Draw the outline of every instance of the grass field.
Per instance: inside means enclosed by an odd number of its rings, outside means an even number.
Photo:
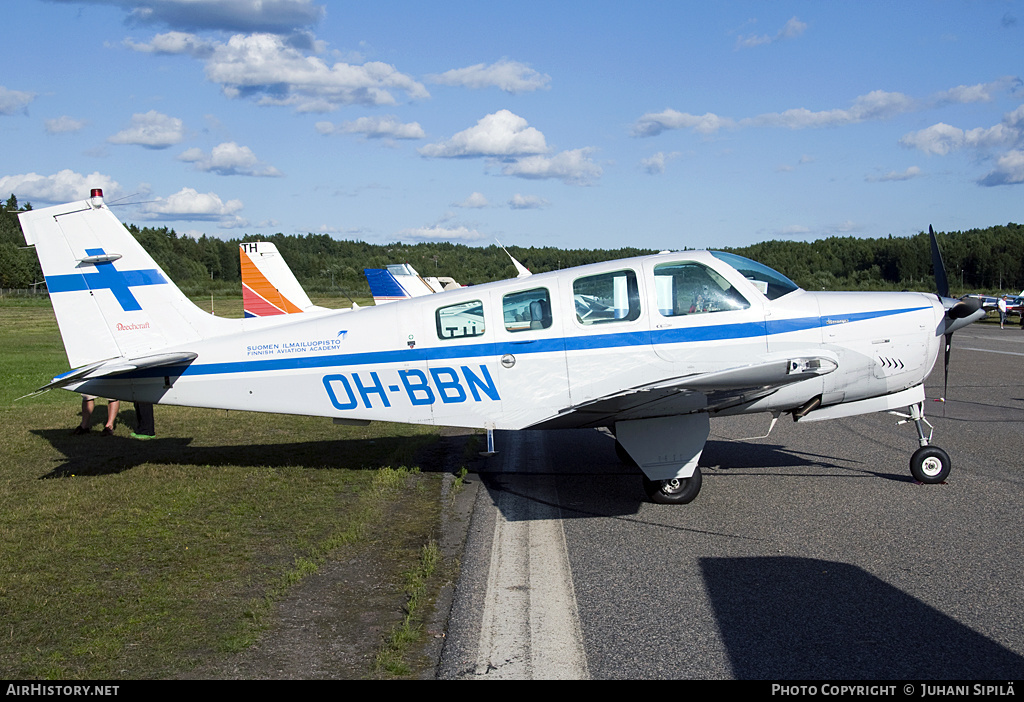
[[[323,563],[401,518],[404,532],[418,535],[401,554],[389,554],[400,585],[404,569],[413,569],[437,528],[441,474],[419,471],[416,460],[438,437],[434,428],[375,423],[365,428],[335,426],[327,419],[156,406],[157,439],[141,442],[128,437],[135,416],[131,403],[122,403],[114,437],[100,436],[106,403],[99,400],[92,433],[74,437],[69,431],[79,423],[80,396],[60,390],[18,400],[69,368],[48,301],[24,302],[0,300],[0,425],[4,433],[0,472],[0,677],[11,679],[144,679],[178,677],[249,647],[274,620],[275,603]],[[378,668],[360,672],[367,677],[386,675]],[[219,315],[230,303],[215,301]]]

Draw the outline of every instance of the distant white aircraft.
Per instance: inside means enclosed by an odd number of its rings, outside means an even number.
[[[710,429],[710,417],[761,412],[807,422],[906,408],[906,418],[916,424],[920,447],[910,460],[911,475],[922,483],[941,483],[951,471],[949,455],[931,444],[924,413],[924,381],[952,332],[984,315],[978,304],[922,293],[808,292],[770,268],[733,254],[704,251],[667,253],[594,264],[423,296],[359,311],[237,319],[213,318],[191,303],[107,208],[98,189],[88,200],[18,214],[28,243],[36,247],[72,369],[45,386],[131,401],[331,417],[342,422],[376,420],[495,429],[608,427],[615,435],[618,448],[641,467],[648,496],[658,503],[688,503],[702,487],[698,462]]]
[[[409,263],[387,265],[385,269],[363,269],[376,305],[460,288],[461,287],[452,277],[421,277]]]

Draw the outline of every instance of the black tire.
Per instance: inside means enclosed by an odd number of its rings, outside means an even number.
[[[615,450],[618,458],[621,463],[631,466],[637,466],[636,462],[630,455],[619,441],[615,440]]]
[[[644,488],[650,500],[659,504],[687,504],[694,500],[700,492],[702,481],[701,471],[698,466],[690,478],[652,481],[645,476],[643,478]]]
[[[938,447],[926,446],[918,449],[913,455],[910,461],[910,471],[915,480],[927,484],[936,484],[944,482],[951,470],[951,460],[947,453]]]

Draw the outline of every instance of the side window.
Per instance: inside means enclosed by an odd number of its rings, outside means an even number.
[[[655,267],[655,287],[659,312],[665,317],[744,309],[750,306],[748,301],[714,270],[702,264],[691,262],[661,264]]]
[[[641,312],[638,286],[635,273],[631,270],[623,270],[576,279],[573,284],[574,300],[577,318],[579,322],[585,325],[637,320]]]
[[[485,331],[483,308],[481,301],[475,300],[439,308],[436,312],[436,325],[438,337],[443,340],[450,339],[481,336]]]
[[[552,317],[549,291],[543,287],[509,294],[504,296],[502,302],[504,324],[507,331],[514,332],[541,329],[546,329],[552,325]]]

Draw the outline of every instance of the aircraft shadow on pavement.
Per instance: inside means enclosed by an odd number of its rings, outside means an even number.
[[[635,515],[647,500],[642,488],[642,473],[636,466],[621,463],[615,455],[613,440],[609,439],[606,461],[595,463],[592,456],[573,455],[573,444],[554,442],[549,445],[548,465],[562,467],[559,471],[524,473],[507,473],[480,471],[479,478],[498,504],[498,493],[511,493],[544,509],[558,509],[564,519],[624,516]],[[797,475],[809,478],[826,477],[877,478],[899,482],[914,482],[909,471],[896,473],[875,469],[851,459],[792,450],[782,445],[708,440],[699,464],[706,476]],[[542,477],[556,480],[563,504],[555,504],[535,491],[532,484]],[[517,511],[502,515],[509,521],[552,518],[547,512]]]
[[[31,432],[47,441],[64,456],[57,465],[40,477],[49,478],[69,476],[96,476],[120,473],[147,463],[179,465],[195,465],[213,468],[232,466],[303,467],[314,469],[374,470],[386,466],[417,465],[416,461],[401,462],[394,460],[394,456],[423,454],[416,436],[382,437],[374,440],[346,439],[283,443],[256,443],[243,445],[193,446],[190,437],[158,437],[144,441],[122,436],[100,437],[98,430],[82,436],[74,436],[64,429],[45,429]],[[386,452],[380,446],[386,443]]]
[[[736,679],[1020,679],[1024,672],[1023,657],[854,565],[822,560],[790,557],[700,558],[701,571]]]

